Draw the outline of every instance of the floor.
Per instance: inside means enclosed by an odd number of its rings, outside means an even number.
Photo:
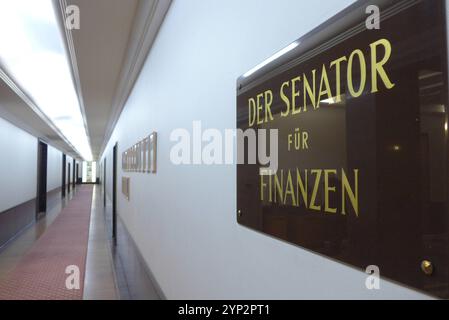
[[[111,256],[108,237],[107,236],[101,196],[101,187],[95,185],[93,193],[91,217],[90,221],[85,280],[84,285],[84,293],[83,298],[94,300],[98,299],[107,300],[119,299],[120,297],[116,282],[116,278]],[[49,209],[46,216],[25,230],[8,244],[1,249],[0,254],[0,281],[17,266],[22,257],[26,254],[52,223],[73,195],[69,194],[66,199],[60,199],[60,193],[56,193],[53,198],[48,201],[49,205]]]
[[[72,197],[71,193],[64,199],[60,199],[61,195],[60,193],[56,193],[48,199],[48,208],[47,215],[30,227],[23,231],[2,248],[0,252],[0,280],[4,279],[7,274],[14,269],[17,264],[24,255],[32,246],[35,242],[45,231],[49,225],[53,222],[60,212],[62,208]]]
[[[84,289],[84,300],[115,300],[120,298],[119,290],[117,286],[115,270],[113,266],[112,258],[110,248],[109,238],[105,222],[104,210],[101,189],[100,185],[95,185],[93,193],[91,217],[89,238]]]

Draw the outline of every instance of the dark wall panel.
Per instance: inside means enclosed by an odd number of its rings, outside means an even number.
[[[36,207],[36,198],[29,201],[0,213],[0,248],[4,245],[25,227],[31,224],[35,221]]]

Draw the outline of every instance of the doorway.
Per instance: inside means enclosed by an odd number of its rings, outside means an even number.
[[[67,183],[68,193],[72,192],[71,191],[71,165],[69,161],[68,165],[67,178]]]
[[[103,197],[104,207],[106,207],[106,158],[104,159],[103,168]]]
[[[118,147],[117,143],[116,143],[113,149],[113,172],[112,177],[113,181],[113,190],[112,195],[113,199],[112,222],[112,236],[115,242],[117,238],[117,184],[117,151]]]
[[[97,162],[93,161],[83,161],[82,166],[82,183],[97,183],[97,177],[96,179],[97,173]]]
[[[73,191],[75,189],[76,181],[76,172],[75,167],[77,168],[76,160],[74,158],[73,160],[73,164],[72,169],[73,167],[72,178],[72,187]]]
[[[48,145],[42,141],[38,141],[38,168],[37,172],[38,176],[37,177],[37,193],[36,214],[36,220],[45,215],[47,207],[47,159]]]
[[[61,192],[62,198],[65,198],[66,194],[66,156],[64,153],[62,156],[62,181]]]

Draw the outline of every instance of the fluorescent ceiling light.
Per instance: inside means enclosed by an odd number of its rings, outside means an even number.
[[[301,44],[298,42],[293,42],[288,46],[273,55],[255,67],[244,74],[243,77],[248,77],[265,66],[274,61],[285,54],[289,52]]]
[[[53,123],[86,161],[92,161],[92,154],[79,102],[71,75],[71,69],[65,48],[63,35],[59,29],[54,8],[51,0],[0,0],[0,66],[13,80],[33,101],[36,105]]]

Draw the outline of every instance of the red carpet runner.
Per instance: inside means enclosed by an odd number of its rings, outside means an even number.
[[[75,195],[55,220],[22,259],[15,268],[0,285],[0,300],[72,300],[83,299],[84,279],[90,220],[93,187],[89,185],[78,186]],[[73,265],[78,266],[80,271],[80,289],[67,290],[66,279],[71,275],[65,273],[67,267]]]

